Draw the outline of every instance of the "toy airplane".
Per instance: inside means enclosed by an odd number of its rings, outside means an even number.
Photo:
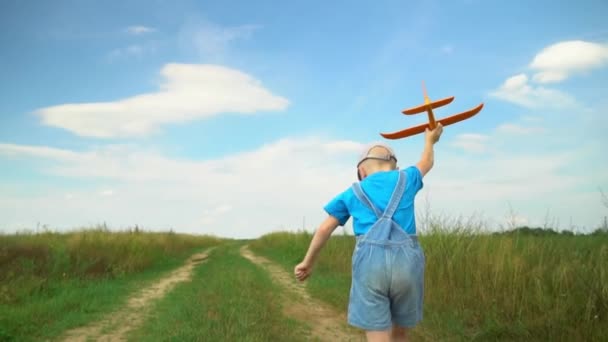
[[[425,132],[426,128],[434,129],[439,122],[444,126],[450,125],[470,118],[480,112],[483,107],[483,103],[472,109],[467,111],[444,118],[439,120],[435,120],[432,109],[438,108],[446,105],[450,103],[454,100],[454,97],[449,97],[435,101],[431,101],[428,96],[423,81],[423,90],[425,102],[424,104],[411,108],[403,110],[402,113],[406,115],[411,115],[421,113],[426,111],[429,119],[429,123],[416,126],[392,133],[380,133],[380,135],[387,139],[399,139]]]

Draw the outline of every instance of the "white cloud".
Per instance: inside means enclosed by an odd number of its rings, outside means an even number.
[[[536,123],[541,122],[543,121],[542,117],[538,116],[530,115],[525,115],[521,117],[522,121],[529,123]]]
[[[545,48],[539,53],[534,58],[530,64],[530,68],[537,71],[533,77],[534,81],[540,83],[551,83],[563,81],[573,74],[580,73],[607,65],[608,63],[608,44],[602,44],[577,40],[556,43]]]
[[[564,80],[568,77],[567,73],[563,71],[553,70],[549,70],[537,73],[533,76],[533,80],[538,83],[553,83],[560,82]]]
[[[561,108],[575,105],[576,102],[573,97],[559,90],[547,88],[530,84],[527,75],[522,73],[509,78],[496,90],[490,93],[491,96],[507,101],[515,103],[528,108],[539,108],[543,107],[552,108]]]
[[[18,162],[44,159],[45,163],[33,165],[46,175],[92,183],[80,190],[68,189],[76,200],[66,202],[64,198],[67,189],[55,184],[56,189],[42,189],[38,195],[23,194],[18,186],[0,185],[0,226],[10,230],[10,222],[29,223],[30,228],[41,222],[55,228],[70,228],[105,222],[112,227],[139,226],[149,229],[174,227],[178,231],[215,234],[222,236],[247,238],[255,237],[276,229],[300,229],[304,218],[310,232],[326,215],[322,209],[324,204],[355,181],[355,162],[364,144],[348,140],[338,141],[309,137],[300,139],[286,138],[247,151],[209,160],[188,160],[172,158],[157,152],[130,146],[108,146],[83,152],[78,152],[55,148],[0,144],[0,155]],[[425,193],[430,193],[434,212],[445,211],[452,215],[461,215],[481,211],[493,217],[504,218],[507,202],[512,202],[518,214],[542,219],[549,206],[559,214],[564,223],[571,214],[576,222],[591,222],[603,209],[593,194],[581,194],[576,192],[590,184],[602,184],[601,175],[608,174],[601,169],[595,170],[596,175],[585,173],[585,177],[563,172],[564,168],[580,164],[582,154],[573,147],[549,153],[532,149],[539,144],[530,143],[526,154],[494,150],[481,156],[469,156],[456,153],[444,154],[441,143],[437,148],[435,168],[425,179],[424,191],[416,201],[424,200]],[[496,142],[494,136],[467,134],[456,139],[481,144],[486,149]],[[404,167],[412,161],[396,152]],[[98,194],[100,190],[112,194],[111,200]],[[541,203],[543,208],[527,209]]]
[[[528,66],[535,71],[531,82],[525,72],[509,78],[496,90],[489,94],[494,97],[530,108],[561,108],[575,105],[577,103],[572,96],[559,90],[532,84],[532,82],[539,84],[562,82],[572,75],[608,65],[608,44],[604,44],[581,41],[565,41],[548,46],[539,52]]]
[[[518,226],[527,225],[530,223],[530,219],[527,217],[520,215],[515,214],[507,218],[510,220],[513,227],[510,228],[514,228]]]
[[[500,124],[486,136],[470,134],[456,136],[451,145],[471,151],[484,151],[483,155],[468,155],[451,152],[445,154],[439,146],[436,153],[436,166],[426,179],[422,197],[430,195],[433,213],[443,213],[452,217],[483,214],[491,218],[484,227],[508,226],[512,224],[524,224],[539,226],[547,225],[545,213],[550,209],[552,214],[549,220],[563,223],[571,221],[594,230],[598,218],[603,216],[604,210],[597,201],[597,193],[587,190],[608,182],[608,164],[600,147],[606,135],[594,133],[587,125],[593,123],[597,124],[597,119],[603,117],[603,111],[588,113],[589,119],[584,121],[582,116],[577,117],[577,129],[572,131],[570,111],[540,111],[534,116],[523,116],[517,121]],[[504,216],[512,204],[516,216]],[[573,145],[572,141],[580,142]],[[562,226],[555,228],[570,228]]]
[[[452,143],[452,145],[460,148],[468,152],[477,153],[481,153],[487,151],[487,143],[488,137],[487,135],[475,134],[467,133],[469,134],[462,134],[458,135]]]
[[[215,212],[219,214],[223,214],[228,212],[232,210],[232,206],[227,204],[223,204],[215,208]]]
[[[325,216],[321,206],[355,180],[356,157],[364,145],[351,141],[332,141],[311,137],[303,139],[282,139],[253,150],[215,159],[199,161],[172,159],[158,153],[125,146],[114,146],[83,152],[76,152],[59,149],[0,144],[0,154],[27,160],[45,158],[42,171],[50,175],[102,183],[108,187],[97,195],[112,196],[112,201],[102,200],[103,196],[91,196],[84,190],[73,194],[80,199],[69,206],[62,206],[52,195],[38,200],[29,199],[10,203],[31,203],[27,210],[16,211],[15,222],[35,218],[53,225],[64,225],[68,222],[79,225],[106,221],[121,226],[133,224],[155,227],[179,226],[182,231],[209,232],[226,236],[257,236],[274,227],[301,227],[302,217],[316,224]],[[0,206],[0,217],[5,209]]]
[[[147,54],[152,53],[156,51],[156,45],[152,43],[148,43],[146,44],[133,44],[126,47],[114,49],[108,53],[107,57],[109,61],[113,61],[118,59],[134,57],[135,58],[140,58]]]
[[[223,204],[218,206],[211,209],[205,209],[203,212],[203,216],[200,222],[203,226],[209,226],[217,223],[225,214],[229,213],[232,209],[232,205],[227,204]]]
[[[545,130],[543,128],[535,126],[524,126],[516,124],[510,123],[506,123],[498,126],[496,130],[501,133],[513,134],[518,135],[526,135],[536,133],[541,133]]]
[[[99,193],[100,196],[106,197],[110,197],[114,195],[114,191],[110,189],[106,189],[108,190],[104,190]]]
[[[140,25],[136,25],[134,26],[130,26],[125,29],[125,31],[129,34],[136,35],[140,35],[148,33],[156,32],[155,28]]]
[[[453,154],[436,157],[435,167],[425,179],[425,186],[418,196],[420,201],[428,198],[433,214],[454,217],[474,215],[479,216],[483,215],[487,224],[481,228],[490,229],[511,224],[512,217],[505,216],[511,205],[518,218],[527,217],[525,221],[517,219],[516,224],[542,225],[545,213],[548,208],[557,213],[555,217],[563,222],[569,217],[573,217],[574,221],[589,228],[601,214],[603,210],[597,202],[595,194],[579,190],[587,185],[599,179],[586,178],[562,171],[577,161],[579,152],[571,150],[554,153],[531,153],[527,154],[508,152],[501,150],[481,158],[466,158]]]
[[[178,39],[180,45],[187,49],[194,48],[199,55],[204,58],[214,58],[221,57],[227,51],[231,44],[239,40],[249,39],[252,35],[260,27],[257,25],[245,25],[230,27],[223,26],[207,21],[198,21],[185,24],[180,31]]]
[[[201,161],[181,160],[171,159],[153,151],[144,151],[126,146],[110,146],[86,152],[75,152],[45,147],[43,148],[5,144],[0,146],[0,156],[8,151],[21,150],[21,156],[41,157],[59,161],[57,165],[47,170],[53,174],[67,177],[112,179],[128,182],[162,182],[191,183],[209,185],[229,185],[238,180],[251,182],[251,186],[269,186],[260,183],[265,179],[270,184],[277,183],[276,171],[269,172],[273,167],[282,172],[293,169],[292,176],[305,175],[321,175],[320,168],[322,169],[325,158],[331,158],[339,161],[343,155],[354,164],[356,158],[348,159],[349,155],[359,153],[363,145],[352,141],[324,141],[317,138],[297,139],[284,139],[262,146],[256,150],[234,154],[220,159]],[[220,206],[218,210],[228,212],[227,206]],[[67,154],[72,158],[63,158]]]
[[[81,156],[81,154],[72,151],[43,146],[33,146],[9,144],[0,143],[0,154],[8,156],[21,156],[23,155],[35,157],[52,159],[64,161],[71,161],[78,160]]]
[[[165,80],[157,92],[139,95],[111,102],[72,104],[65,104],[41,109],[35,112],[41,116],[45,124],[66,129],[78,135],[102,138],[149,135],[158,129],[163,124],[184,122],[208,117],[227,112],[250,114],[261,111],[277,111],[285,109],[289,103],[287,99],[273,94],[262,86],[260,82],[251,76],[235,69],[214,65],[168,64],[161,69],[161,74]]]
[[[157,51],[159,43],[156,41],[148,41],[142,43],[142,42],[131,44],[127,46],[118,48],[112,50],[106,55],[106,59],[111,62],[119,59],[136,58],[141,58],[146,55],[151,54]],[[155,28],[143,26],[131,26],[124,29],[127,34],[138,36],[158,31]]]

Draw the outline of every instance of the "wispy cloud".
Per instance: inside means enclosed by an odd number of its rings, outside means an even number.
[[[466,134],[462,134],[458,135],[452,143],[452,145],[460,148],[468,152],[477,153],[482,153],[487,150],[487,146],[488,136],[480,134],[473,134],[470,133]]]
[[[490,96],[518,104],[525,107],[532,108],[539,108],[543,107],[556,108],[560,108],[574,105],[576,102],[573,97],[561,91],[531,84],[527,75],[522,73],[509,78],[496,90],[490,93]]]
[[[105,189],[107,190],[100,191],[99,194],[101,196],[106,197],[110,197],[114,195],[114,191],[110,189]]]
[[[78,200],[68,206],[64,204],[65,189],[58,189],[56,198],[50,195],[1,205],[4,195],[0,196],[0,218],[3,211],[14,210],[14,222],[26,222],[33,217],[49,224],[71,222],[78,225],[98,219],[115,225],[136,224],[158,227],[164,223],[180,227],[180,231],[190,231],[234,237],[255,237],[281,226],[286,229],[300,229],[303,215],[314,226],[327,215],[321,209],[324,204],[355,181],[354,164],[363,144],[349,140],[339,141],[310,137],[298,139],[292,138],[281,139],[248,151],[208,160],[184,160],[133,147],[115,146],[81,152],[45,147],[0,144],[0,155],[10,155],[16,162],[46,159],[39,167],[44,174],[103,183],[95,195],[87,194],[85,189],[68,191]],[[451,154],[438,158],[436,167],[425,179],[425,191],[433,196],[433,207],[451,214],[464,214],[481,210],[495,217],[503,216],[506,201],[513,201],[517,209],[530,201],[551,206],[565,206],[569,208],[568,214],[582,219],[596,214],[597,208],[592,206],[582,208],[574,191],[593,180],[561,171],[566,167],[576,164],[580,154],[573,149],[552,153],[511,153],[502,150],[482,157]],[[483,145],[490,142],[489,137],[469,134],[458,139]],[[531,212],[528,216],[537,217],[543,214]],[[406,158],[400,158],[407,166]]]
[[[136,25],[134,26],[130,26],[125,29],[125,32],[132,35],[141,35],[155,32],[158,31],[154,28],[141,25]]]
[[[280,139],[247,151],[207,160],[193,160],[171,157],[157,151],[145,150],[135,146],[107,146],[80,152],[49,147],[0,144],[0,154],[17,162],[24,161],[45,175],[90,182],[100,191],[111,191],[111,200],[97,192],[58,188],[56,196],[26,197],[22,201],[6,200],[7,194],[0,195],[0,219],[8,211],[14,212],[12,222],[26,222],[32,218],[51,224],[55,223],[81,225],[85,222],[106,222],[116,225],[137,224],[154,227],[179,226],[181,231],[218,234],[233,237],[255,237],[279,227],[286,229],[300,229],[303,216],[315,225],[327,215],[321,209],[324,204],[355,181],[354,164],[364,144],[348,140],[333,140],[308,137]],[[594,198],[596,194],[578,192],[586,186],[606,183],[606,166],[597,168],[583,177],[567,169],[584,161],[581,151],[587,147],[567,145],[549,152],[536,149],[547,136],[524,135],[516,137],[529,147],[525,153],[511,151],[512,134],[520,134],[518,124],[504,124],[502,134],[464,134],[456,137],[455,146],[481,155],[443,152],[440,144],[435,168],[425,179],[425,186],[417,201],[423,200],[426,192],[432,194],[434,210],[454,215],[464,215],[480,211],[500,219],[505,211],[507,201],[512,201],[517,211],[527,217],[541,219],[546,207],[562,211],[582,224],[592,221],[603,209]],[[67,192],[77,198],[66,207],[64,197]],[[400,157],[403,168],[415,161]],[[520,208],[536,207],[521,213]]]
[[[524,126],[518,124],[510,123],[506,123],[498,126],[496,130],[497,132],[517,135],[527,135],[537,133],[541,133],[545,131],[542,127],[534,126],[530,125]]]
[[[210,209],[205,209],[203,212],[203,216],[200,223],[205,226],[215,224],[217,224],[217,220],[221,219],[224,215],[232,211],[232,206],[228,204],[223,204]]]
[[[118,48],[113,50],[108,53],[107,57],[109,61],[114,61],[119,59],[128,58],[140,58],[148,54],[154,53],[156,50],[156,44],[152,43],[147,43],[143,44],[132,44],[128,46],[122,48]]]
[[[500,146],[506,141],[511,141],[514,139],[534,139],[533,134],[545,134],[547,129],[540,125],[542,118],[538,117],[522,116],[519,121],[502,123],[496,127],[487,134],[467,133],[457,135],[450,143],[450,145],[470,153],[479,154],[489,152],[495,153],[500,151],[496,146]]]
[[[310,137],[301,139],[288,138],[275,141],[252,150],[209,160],[191,160],[175,159],[158,153],[125,146],[108,147],[81,152],[53,148],[4,144],[0,146],[0,155],[9,155],[16,160],[35,161],[43,158],[46,162],[39,165],[43,174],[61,177],[103,182],[105,186],[94,196],[71,191],[78,199],[77,204],[67,207],[51,196],[39,201],[29,199],[30,207],[20,213],[24,218],[46,216],[48,207],[61,223],[75,217],[85,223],[97,217],[122,224],[130,222],[153,226],[166,222],[180,226],[181,230],[213,232],[226,236],[256,236],[280,225],[291,227],[306,214],[315,223],[324,217],[321,205],[351,184],[354,178],[354,162],[363,145],[352,141],[338,141]],[[83,212],[77,210],[80,206],[87,209]],[[0,219],[4,209],[0,204]],[[112,201],[103,200],[111,195]],[[76,157],[65,159],[66,155]]]
[[[542,223],[544,211],[549,208],[563,213],[555,215],[562,220],[572,217],[581,224],[589,224],[594,221],[591,216],[599,215],[603,209],[593,201],[593,194],[578,190],[592,181],[563,171],[571,164],[581,160],[576,156],[580,151],[573,150],[559,151],[551,153],[516,153],[505,150],[500,150],[483,158],[464,158],[458,155],[448,155],[436,161],[437,167],[425,178],[425,186],[419,196],[429,196],[432,201],[432,211],[455,215],[483,214],[490,216],[489,228],[498,226],[505,223],[504,215],[510,202],[516,213],[530,218],[530,224],[536,225]]]
[[[181,28],[178,39],[181,46],[187,49],[194,48],[199,55],[205,58],[218,58],[225,54],[231,45],[240,40],[245,40],[250,38],[256,30],[260,29],[260,25],[245,25],[226,27],[207,21],[189,22]]]
[[[0,155],[16,158],[30,158],[56,161],[57,165],[46,169],[47,173],[67,177],[110,179],[125,181],[155,182],[160,181],[217,185],[224,184],[229,187],[234,181],[251,182],[250,186],[273,187],[282,187],[299,175],[323,175],[318,171],[326,171],[323,163],[327,161],[348,162],[349,170],[364,145],[350,140],[329,141],[314,137],[300,139],[286,138],[262,146],[257,149],[231,155],[218,159],[201,161],[172,159],[151,151],[146,151],[126,145],[110,145],[103,148],[80,152],[43,146],[33,146],[9,144],[0,144]],[[269,172],[273,169],[282,169],[281,176],[275,172]],[[310,181],[325,183],[323,177]],[[288,174],[287,170],[295,171],[293,175]],[[215,193],[210,190],[214,187],[205,190],[209,193]],[[326,165],[331,168],[332,162]]]
[[[525,116],[522,116],[521,120],[528,123],[538,123],[543,121],[543,118],[539,116],[527,115],[523,115]]]
[[[38,146],[20,145],[0,143],[0,154],[10,157],[28,156],[45,159],[51,159],[63,161],[72,161],[80,159],[82,155],[76,152],[68,150],[54,148],[46,146]]]
[[[44,108],[36,111],[46,125],[63,128],[78,135],[102,138],[133,136],[145,136],[155,131],[163,124],[183,122],[204,118],[228,112],[251,114],[262,111],[277,111],[285,109],[289,104],[288,100],[272,93],[263,87],[260,82],[251,76],[240,71],[221,66],[213,65],[167,64],[161,69],[161,74],[165,80],[157,92],[144,94],[111,102],[75,104],[66,104]]]

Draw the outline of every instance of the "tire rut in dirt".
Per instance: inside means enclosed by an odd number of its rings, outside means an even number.
[[[127,300],[127,304],[122,308],[115,312],[109,314],[101,320],[82,327],[73,329],[65,333],[61,341],[68,342],[82,342],[91,340],[96,341],[127,341],[126,337],[127,333],[142,324],[146,317],[147,312],[152,302],[161,298],[167,293],[172,290],[174,286],[181,282],[190,280],[194,267],[205,262],[211,249],[202,253],[198,253],[191,256],[184,265],[173,271],[167,276],[140,291]]]
[[[241,255],[255,264],[260,266],[269,272],[272,278],[282,287],[286,289],[287,294],[284,298],[284,314],[289,317],[309,324],[311,328],[312,337],[320,341],[365,341],[365,337],[358,331],[350,327],[346,323],[346,314],[338,312],[324,303],[311,297],[306,290],[303,284],[298,284],[294,277],[277,264],[261,256],[255,254],[245,245],[240,249]]]

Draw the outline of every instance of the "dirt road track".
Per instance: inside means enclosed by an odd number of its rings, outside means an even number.
[[[284,302],[284,314],[289,317],[307,323],[312,328],[312,337],[319,341],[326,341],[330,342],[343,341],[365,341],[364,335],[347,325],[346,315],[338,312],[324,303],[311,297],[307,292],[303,284],[298,283],[293,275],[287,272],[280,266],[263,257],[256,255],[245,245],[240,249],[241,255],[268,271],[272,278],[276,282],[287,291]]]
[[[202,253],[192,255],[183,266],[175,270],[165,277],[148,287],[143,289],[127,300],[127,304],[122,308],[108,315],[101,320],[88,325],[71,330],[65,333],[61,341],[70,342],[99,341],[126,341],[126,336],[128,332],[136,328],[143,322],[150,305],[152,302],[161,298],[172,289],[178,283],[190,280],[194,267],[207,259],[210,249]]]

